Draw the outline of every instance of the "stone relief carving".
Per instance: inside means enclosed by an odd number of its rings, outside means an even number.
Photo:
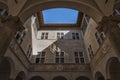
[[[100,32],[104,31],[105,33],[110,29],[117,27],[119,27],[118,24],[119,22],[120,24],[120,16],[107,16],[109,17],[105,16],[104,16],[101,21],[100,23],[99,21],[99,26],[97,28],[98,31]]]
[[[7,48],[8,48],[11,41],[14,36],[14,35],[17,31],[21,31],[25,29],[24,28],[21,21],[20,20],[17,16],[0,16],[0,62],[2,59],[3,55],[4,55]]]
[[[99,24],[99,26],[97,28],[98,31],[100,32],[104,31],[102,32],[105,32],[106,36],[108,36],[110,41],[115,48],[119,55],[120,55],[119,53],[120,51],[120,29],[118,25],[120,22],[120,16],[110,16],[108,17],[107,16],[103,17],[103,18]]]
[[[107,44],[103,46],[102,49],[102,53],[104,54],[108,53],[111,49],[111,46],[108,44]]]
[[[58,65],[57,68],[58,71],[62,71],[63,70],[63,66],[62,65]]]

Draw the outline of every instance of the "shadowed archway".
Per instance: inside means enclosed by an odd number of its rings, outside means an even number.
[[[120,63],[118,59],[119,58],[112,57],[114,58],[110,58],[107,63],[106,70],[107,68],[107,77],[111,79],[112,80],[120,80]]]
[[[58,76],[54,78],[52,79],[54,80],[68,80],[64,77],[62,76]]]
[[[90,79],[84,76],[81,76],[76,79],[77,80],[90,80]]]
[[[11,66],[10,62],[6,59],[3,59],[0,64],[0,80],[9,80],[10,78],[11,73],[12,69],[11,71]]]
[[[41,77],[39,76],[35,76],[30,79],[31,80],[45,80]]]
[[[17,74],[19,75],[17,75],[15,80],[25,80],[25,73],[22,71]]]
[[[95,76],[95,80],[105,80],[105,79],[101,72],[96,72]]]

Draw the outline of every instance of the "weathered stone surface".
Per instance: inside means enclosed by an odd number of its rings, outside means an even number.
[[[4,17],[0,16],[0,61],[1,61],[5,52],[9,45],[11,40],[16,32],[18,31],[22,31],[24,28],[22,25],[22,24],[19,18],[15,16],[10,16]]]
[[[105,33],[109,38],[111,42],[114,46],[115,47],[117,52],[119,53],[120,51],[120,29],[118,25],[119,22],[120,24],[120,16],[112,16],[106,17],[107,16],[103,17],[102,21],[100,22],[98,28],[97,28],[99,32],[103,32],[101,31],[105,32]]]

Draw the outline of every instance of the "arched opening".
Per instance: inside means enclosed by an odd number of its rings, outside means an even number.
[[[89,78],[82,76],[81,76],[76,79],[77,80],[89,80]]]
[[[45,80],[41,77],[39,76],[35,76],[30,79],[31,80]]]
[[[54,78],[52,79],[54,80],[68,80],[64,77],[62,76],[58,76]]]
[[[96,72],[95,76],[95,80],[105,80],[104,75],[103,77],[102,73],[98,72]]]
[[[22,70],[21,72],[19,72],[15,80],[25,80],[25,74]]]
[[[109,76],[111,80],[119,80],[120,78],[120,63],[118,59],[116,58],[112,58],[108,60],[108,62],[107,67],[106,67],[108,71],[107,72],[107,73]]]
[[[26,3],[27,4],[24,9],[20,12],[18,16],[21,18],[22,22],[25,22],[29,17],[35,13],[46,9],[57,8],[69,8],[81,11],[82,12],[93,18],[96,22],[99,22],[101,19],[103,15],[97,8],[88,2],[80,1],[58,1],[52,0],[54,1],[50,0],[52,1],[40,1],[32,2],[32,3],[33,5],[30,4],[31,2],[27,3],[29,4]],[[94,2],[90,2],[93,3],[94,5]]]
[[[2,60],[2,62],[0,64],[0,80],[9,80],[11,71],[11,67],[9,61],[6,59]]]

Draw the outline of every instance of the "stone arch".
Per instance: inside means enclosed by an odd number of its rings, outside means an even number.
[[[61,76],[57,76],[52,79],[53,80],[67,80],[65,77]]]
[[[76,80],[91,80],[89,78],[84,76],[79,76],[81,77],[76,78]]]
[[[29,3],[26,3],[23,9],[18,15],[20,17],[22,21],[23,22],[24,22],[32,15],[37,12],[45,9],[56,8],[69,8],[81,11],[82,12],[93,18],[96,22],[99,22],[101,19],[103,15],[99,9],[96,8],[98,7],[96,7],[94,2],[93,1],[91,2],[88,1],[88,2],[84,0],[82,1],[78,1],[72,0],[74,1],[68,1],[54,0],[49,0],[51,1],[45,0],[46,1],[36,0],[38,1],[30,2],[32,3],[31,5],[29,1]]]
[[[14,69],[14,65],[13,61],[9,58],[4,58],[0,63],[0,79],[5,80],[7,80],[12,79],[15,71]]]
[[[120,78],[120,62],[117,57],[113,57],[111,58],[107,61],[106,70],[106,74],[108,79],[115,80],[119,80]]]
[[[40,76],[35,76],[30,79],[31,80],[43,80],[45,79]]]
[[[97,71],[95,75],[95,80],[105,80],[105,79],[102,73],[98,71]]]
[[[25,80],[26,77],[24,71],[22,71],[18,73],[15,79],[16,80]]]

